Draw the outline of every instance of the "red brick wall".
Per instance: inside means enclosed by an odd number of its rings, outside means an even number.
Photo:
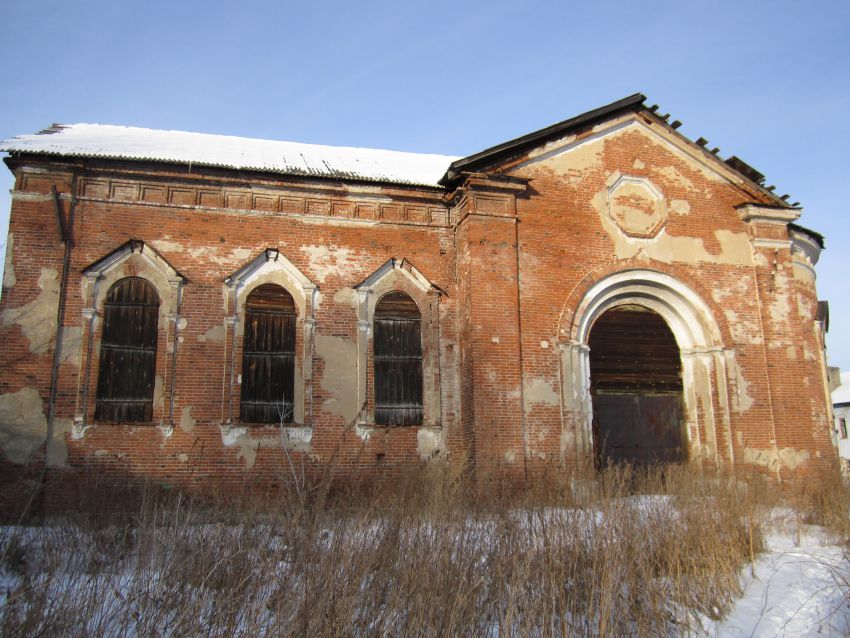
[[[690,353],[712,376],[692,398],[693,421],[688,432],[691,457],[708,466],[749,466],[783,478],[834,464],[823,383],[821,347],[814,319],[817,298],[813,283],[793,260],[785,221],[743,220],[740,207],[748,203],[780,207],[772,198],[648,115],[612,123],[610,132],[589,131],[487,168],[489,175],[469,175],[453,194],[434,189],[379,185],[101,161],[60,162],[34,158],[8,160],[17,177],[10,226],[15,281],[0,300],[2,353],[0,412],[25,405],[30,415],[16,426],[29,442],[43,440],[53,354],[50,311],[55,315],[56,287],[44,268],[61,271],[63,254],[50,187],[57,186],[64,215],[73,214],[73,240],[63,324],[81,343],[76,351],[70,337],[59,369],[56,436],[48,457],[68,475],[106,482],[145,480],[214,492],[238,485],[270,490],[290,480],[291,464],[317,472],[330,466],[340,478],[393,475],[436,453],[470,457],[479,468],[521,478],[532,467],[572,466],[587,459],[565,424],[563,348],[569,347],[585,293],[610,274],[635,269],[663,273],[691,290],[713,319],[717,334],[710,352]],[[318,288],[313,344],[301,316],[298,333],[299,362],[313,352],[311,374],[305,374],[305,425],[312,427],[312,442],[284,449],[278,427],[249,425],[240,439],[225,445],[221,424],[238,415],[239,385],[230,385],[230,363],[240,373],[241,339],[225,322],[235,311],[224,280],[268,248],[275,248]],[[142,240],[185,277],[178,323],[162,322],[156,371],[163,380],[163,397],[152,424],[92,424],[100,336],[97,327],[90,342],[83,310],[90,304],[82,271],[131,239]],[[431,429],[373,427],[359,413],[357,381],[364,378],[371,397],[370,356],[359,357],[358,292],[353,288],[393,257],[407,259],[434,287],[430,320],[439,322],[433,374],[441,406]],[[643,218],[615,200],[624,175],[624,190],[639,209],[667,211],[661,228],[642,234]],[[6,450],[2,481],[15,481],[27,449],[38,466],[38,446],[24,442],[22,450]],[[92,427],[74,439],[70,424],[85,411]],[[48,335],[48,342],[37,348],[25,331]],[[88,362],[88,405],[81,405]],[[30,318],[15,319],[20,308],[31,308]],[[125,275],[139,270],[127,261]]]

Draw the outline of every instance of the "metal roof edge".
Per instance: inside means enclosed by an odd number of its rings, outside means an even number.
[[[643,104],[647,98],[641,93],[636,93],[616,101],[522,136],[502,143],[456,161],[451,164],[439,183],[448,186],[459,177],[460,172],[471,170],[475,166],[485,162],[490,162],[504,155],[532,146],[549,137],[565,133],[577,127],[608,118],[613,115],[624,111],[635,110]]]
[[[798,224],[794,223],[788,223],[788,229],[796,231],[801,232],[808,235],[817,242],[820,248],[823,249],[825,248],[825,237],[821,234],[808,228]]]
[[[440,183],[419,181],[399,178],[393,179],[387,176],[375,177],[337,171],[324,173],[316,171],[289,169],[285,170],[266,167],[241,166],[225,163],[168,159],[162,159],[154,157],[138,157],[127,155],[117,155],[86,153],[69,154],[56,152],[25,150],[4,151],[7,156],[1,158],[8,168],[10,162],[25,161],[29,158],[38,158],[51,162],[55,161],[71,163],[75,160],[86,161],[90,160],[108,162],[124,162],[130,164],[149,164],[167,167],[194,167],[214,169],[236,173],[244,172],[269,176],[281,176],[372,185],[386,184],[403,188],[423,189],[445,193],[446,187]]]

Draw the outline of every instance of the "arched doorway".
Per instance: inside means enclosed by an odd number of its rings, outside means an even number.
[[[590,389],[593,412],[592,420],[594,453],[597,465],[626,462],[636,465],[685,461],[687,457],[684,430],[682,367],[680,350],[673,332],[661,316],[649,308],[634,303],[614,307],[605,311],[594,321],[589,335]]]

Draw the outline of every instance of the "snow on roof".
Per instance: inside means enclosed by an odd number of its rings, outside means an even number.
[[[436,187],[450,165],[457,157],[349,147],[338,147],[177,131],[169,131],[99,124],[56,124],[37,134],[19,136],[0,142],[0,151],[44,154],[62,156],[156,161],[261,171],[308,176],[329,177]]]
[[[832,392],[831,396],[833,405],[846,403],[850,403],[850,371],[845,371],[840,374],[841,385]]]

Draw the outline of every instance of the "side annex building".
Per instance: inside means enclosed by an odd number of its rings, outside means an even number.
[[[736,157],[724,160],[702,140],[691,141],[638,94],[464,158],[313,145],[102,125],[61,125],[0,143],[15,179],[0,315],[0,478],[10,485],[29,468],[46,466],[67,489],[92,481],[152,481],[204,492],[238,484],[273,490],[292,459],[345,476],[393,475],[426,459],[460,455],[481,471],[516,479],[553,468],[573,469],[611,461],[692,463],[718,469],[753,468],[781,479],[837,467],[825,370],[826,303],[817,301],[814,266],[824,245],[822,236],[797,224],[801,209],[765,186],[763,175]]]

